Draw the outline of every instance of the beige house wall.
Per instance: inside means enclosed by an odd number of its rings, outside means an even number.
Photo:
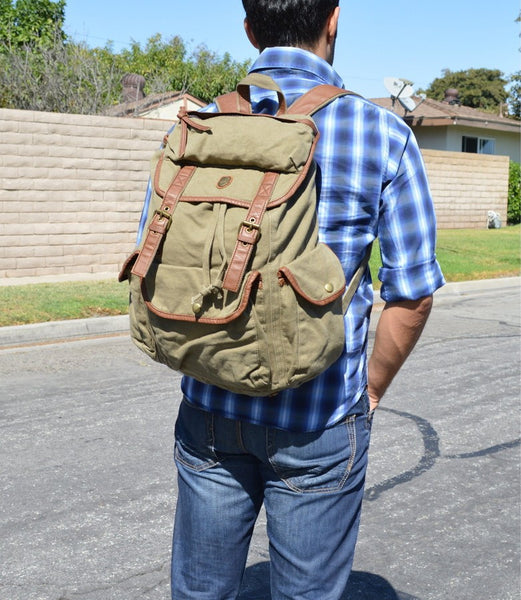
[[[149,158],[159,144],[170,123],[158,120],[76,115],[0,109],[0,278],[86,273],[114,273],[134,246],[136,229],[148,177]]]
[[[74,115],[0,109],[0,278],[99,274],[115,276],[128,253],[133,249],[138,221],[148,177],[148,161],[171,123],[165,120]],[[439,227],[485,227],[487,210],[495,210],[505,219],[507,197],[508,157],[475,155],[425,150],[424,155],[435,201]]]
[[[508,194],[509,157],[423,149],[422,154],[425,162],[436,211],[438,229],[457,228],[486,228],[488,210],[499,214],[504,225],[506,221]]]

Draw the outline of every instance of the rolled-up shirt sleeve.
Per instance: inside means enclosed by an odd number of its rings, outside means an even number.
[[[415,300],[430,295],[445,283],[435,252],[436,240],[436,220],[432,198],[422,157],[413,134],[406,124],[389,115],[389,157],[386,176],[381,196],[378,232],[382,264],[378,277],[382,283],[380,294],[385,301],[390,302],[405,300]]]

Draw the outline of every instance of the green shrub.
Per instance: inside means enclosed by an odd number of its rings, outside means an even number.
[[[508,205],[507,210],[507,222],[510,226],[521,222],[521,171],[520,164],[510,160],[509,171]]]

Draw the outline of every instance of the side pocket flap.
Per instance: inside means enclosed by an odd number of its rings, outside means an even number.
[[[255,284],[259,276],[259,271],[251,271],[243,282],[239,291],[235,293],[224,290],[213,293],[210,286],[205,282],[205,277],[202,269],[177,267],[170,265],[153,263],[147,275],[142,281],[142,293],[147,306],[152,312],[159,316],[167,319],[221,325],[231,322],[244,312],[247,306]]]
[[[131,254],[125,261],[119,273],[118,278],[118,282],[122,282],[129,279],[130,272],[139,254],[137,250]]]
[[[338,258],[326,244],[320,242],[316,248],[308,252],[289,264],[279,269],[279,276],[285,279],[299,295],[311,303],[317,305],[327,305],[341,296],[344,292],[346,284],[345,277],[342,266]]]

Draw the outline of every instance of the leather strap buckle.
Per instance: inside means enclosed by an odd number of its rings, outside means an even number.
[[[158,215],[159,217],[159,221],[163,220],[161,219],[166,219],[167,221],[165,228],[165,231],[168,231],[172,221],[172,216],[168,208],[160,209],[162,208],[154,210],[154,215]]]
[[[239,230],[241,227],[245,227],[248,232],[249,233],[250,233],[254,230],[260,231],[260,224],[255,223],[255,222],[250,220],[250,221],[244,220],[239,227]]]
[[[260,225],[252,220],[244,220],[240,225],[238,231],[238,241],[244,244],[256,244],[260,237]]]

